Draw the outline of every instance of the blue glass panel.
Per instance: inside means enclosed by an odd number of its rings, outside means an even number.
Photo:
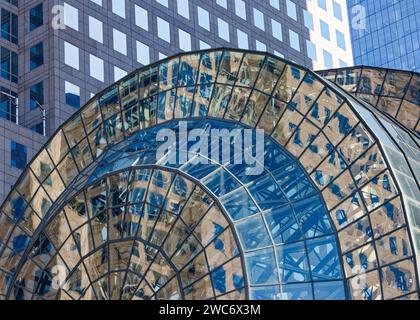
[[[273,249],[266,249],[246,254],[247,271],[249,276],[249,282],[254,285],[263,284],[271,284],[278,283],[278,277],[274,255]]]
[[[219,197],[224,195],[240,187],[240,184],[235,180],[233,176],[229,174],[226,170],[220,168],[219,170],[211,174],[203,180],[203,183],[215,194]]]
[[[319,196],[303,200],[293,205],[294,210],[297,218],[305,235],[305,238],[310,238],[319,236],[323,235],[332,234],[333,231],[326,210]]]
[[[220,167],[214,164],[204,164],[206,165],[200,164],[195,164],[191,162],[189,162],[183,167],[183,171],[200,180],[219,168]]]
[[[245,250],[251,250],[255,249],[270,246],[271,242],[270,238],[262,218],[260,215],[250,218],[245,221],[236,224],[236,230],[239,236]]]
[[[312,287],[310,283],[303,283],[301,284],[293,284],[283,285],[282,288],[282,299],[285,300],[313,300]]]
[[[276,209],[265,214],[266,221],[271,234],[275,243],[278,244],[290,242],[294,242],[302,239],[302,233],[291,208],[292,207],[286,206],[281,208]]]
[[[307,246],[308,254],[312,276],[312,280],[316,281],[329,280],[342,278],[340,262],[336,246],[336,242],[334,236],[328,236],[307,241]]]
[[[255,287],[251,288],[250,293],[250,298],[253,300],[278,300],[280,297],[280,293],[279,286],[265,286],[261,287]]]
[[[289,200],[293,201],[297,201],[317,194],[317,192],[308,179],[306,175],[302,170],[297,163],[293,163],[288,165],[273,172],[274,177],[281,189]]]
[[[238,220],[255,214],[259,211],[256,206],[245,190],[246,189],[240,188],[242,189],[237,190],[221,199],[220,200],[222,204],[225,208],[227,212],[233,220]]]
[[[281,246],[276,249],[277,253],[277,257],[280,270],[280,281],[283,283],[306,282],[311,280],[310,278],[309,265],[304,244],[303,242],[299,243]]]
[[[269,138],[265,138],[265,147],[264,151],[265,151],[264,165],[268,170],[273,171],[280,167],[284,167],[293,162],[293,160],[282,150],[270,139]]]
[[[317,300],[343,300],[345,299],[345,295],[343,283],[342,281],[333,281],[329,282],[315,282],[314,285],[314,291],[315,297],[313,297]]]
[[[28,236],[24,235],[17,235],[19,236],[15,236],[11,241],[12,241],[12,246],[13,250],[19,254],[23,254],[23,253],[26,248],[28,244],[30,239]]]
[[[280,189],[271,176],[267,175],[253,182],[248,188],[251,194],[257,203],[261,208],[263,210],[280,207],[287,204],[287,200]]]

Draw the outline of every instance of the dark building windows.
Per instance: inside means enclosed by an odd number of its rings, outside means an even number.
[[[30,49],[30,70],[32,70],[40,66],[44,63],[44,56],[43,43],[41,42],[34,46]]]
[[[18,16],[2,8],[1,11],[1,37],[16,44],[18,43]]]
[[[32,85],[30,89],[30,110],[31,110],[35,109],[41,105],[41,107],[44,103],[44,84],[43,82],[39,82],[39,83]]]
[[[13,82],[16,83],[18,82],[18,54],[4,47],[1,47],[0,52],[0,69],[1,67],[0,73],[1,77],[8,80]]]
[[[24,169],[27,163],[27,147],[12,140],[11,143],[11,166],[22,170]]]
[[[17,7],[18,5],[18,0],[4,0],[7,2]]]
[[[10,121],[16,122],[16,99],[11,98],[10,96],[17,98],[17,93],[14,92],[3,87],[0,87],[0,117],[6,119]]]
[[[37,133],[42,134],[43,134],[43,126],[42,122],[40,123],[39,123],[31,127],[31,130]]]
[[[65,98],[66,104],[77,109],[80,108],[80,88],[77,86],[73,84],[66,81],[65,82]]]
[[[43,25],[43,4],[41,3],[31,9],[30,12],[30,17],[29,30],[31,31]]]

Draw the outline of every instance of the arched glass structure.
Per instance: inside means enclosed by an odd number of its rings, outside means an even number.
[[[320,71],[319,74],[341,86],[348,92],[365,101],[366,101],[385,113],[396,119],[405,126],[420,134],[420,74],[415,72],[377,68],[363,66],[361,67],[355,67]]]
[[[0,210],[0,298],[8,299],[418,299],[418,253],[420,242],[419,140],[414,134],[371,106],[360,101],[311,71],[266,53],[220,49],[178,55],[136,71],[97,95],[60,128],[28,166]],[[244,155],[257,161],[263,168],[258,174],[248,174],[249,166],[236,161],[234,151],[226,157],[213,157],[212,148],[197,148],[197,139],[181,139],[182,132],[192,135],[199,129],[203,133],[222,132],[232,147],[239,140]],[[159,138],[163,130],[176,133],[174,143]],[[212,146],[211,134],[200,138]],[[245,129],[253,134],[249,141],[244,138]],[[157,152],[165,143],[167,148],[164,154]],[[264,137],[259,141],[256,134],[263,131]]]

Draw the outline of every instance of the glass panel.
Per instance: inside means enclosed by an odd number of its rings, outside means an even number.
[[[327,88],[325,89],[315,103],[312,109],[308,114],[309,119],[317,126],[321,128],[328,122],[335,111],[339,108],[343,101],[343,99]]]
[[[330,215],[338,230],[343,228],[364,215],[365,213],[360,197],[359,193],[355,193],[344,201],[331,211]]]
[[[242,59],[243,54],[239,52],[224,51],[220,64],[217,80],[218,83],[232,84],[236,81],[237,75]]]
[[[313,281],[322,280],[326,280],[339,279],[342,277],[341,270],[341,264],[338,256],[338,252],[336,246],[336,242],[334,236],[328,236],[307,241],[307,246],[309,263]]]
[[[361,185],[365,183],[370,180],[381,172],[386,169],[386,165],[382,157],[381,153],[376,145],[366,152],[351,166],[350,170],[358,185]]]
[[[159,94],[158,103],[158,109],[157,113],[158,119],[158,124],[167,120],[171,120],[174,116],[175,103],[176,97],[176,90],[173,90],[169,91],[163,92]],[[178,109],[178,113],[181,112]],[[179,116],[177,113],[177,117],[180,117]],[[177,107],[180,108],[180,106]]]
[[[273,249],[265,249],[246,254],[245,255],[246,259],[248,276],[248,280],[252,285],[265,284],[269,284],[278,283],[278,275],[276,270],[276,266]]]
[[[179,70],[178,81],[177,85],[180,86],[193,86],[196,84],[196,80],[197,78],[200,59],[200,55],[198,54],[190,54],[192,55],[181,56],[181,58]]]
[[[202,84],[196,87],[195,97],[194,104],[193,102],[194,109],[191,115],[193,117],[201,117],[207,115],[208,109],[209,109],[209,105],[213,92],[213,85],[210,85]]]
[[[280,101],[273,98],[272,98],[270,99],[269,99],[268,103],[261,118],[258,123],[258,127],[259,129],[263,129],[266,134],[270,135],[276,125],[278,120],[285,110],[287,106],[286,104]]]
[[[272,136],[276,141],[282,145],[285,145],[296,129],[299,125],[303,118],[301,114],[296,111],[289,105],[286,110],[277,125],[272,134]]]
[[[178,77],[179,63],[179,58],[175,58],[175,59],[170,60],[159,65],[159,81],[160,91],[165,91],[172,88],[176,85]]]
[[[208,299],[214,296],[213,289],[212,290],[211,280],[209,276],[205,277],[199,281],[195,282],[192,286],[189,287],[184,290],[185,294],[185,299],[188,300],[203,300]]]
[[[174,118],[179,119],[177,118],[181,118],[190,117],[191,112],[194,108],[194,99],[193,99],[195,87],[183,87],[177,89],[177,94],[175,107]]]
[[[376,238],[392,231],[404,225],[405,223],[405,219],[400,198],[395,199],[386,203],[382,206],[370,214],[373,232],[375,237]]]
[[[408,87],[411,76],[409,72],[400,72],[396,71],[388,70],[386,78],[384,84],[382,95],[387,96],[391,96],[399,98],[403,98]]]
[[[85,137],[85,133],[84,128],[80,115],[76,115],[70,122],[66,123],[66,124],[63,129],[64,132],[68,142],[71,148],[73,147],[81,140]]]
[[[368,209],[370,211],[379,206],[386,201],[392,199],[397,195],[397,191],[394,184],[393,179],[389,172],[387,170],[386,172],[376,177],[368,184],[362,189],[363,198]]]
[[[145,70],[142,70],[139,75],[139,91],[140,89],[139,96],[140,100],[150,96],[156,93],[157,93],[158,89],[159,73],[159,67],[155,67],[149,68]]]
[[[368,217],[365,217],[350,225],[338,233],[338,239],[339,237],[342,252],[347,252],[372,240],[372,230],[369,221]]]
[[[322,83],[315,78],[312,74],[307,73],[304,78],[303,81],[293,99],[290,103],[293,108],[297,110],[303,114],[306,114],[310,110],[314,103],[317,99],[324,87]]]
[[[209,107],[208,116],[222,118],[227,108],[230,101],[232,89],[232,87],[223,85],[216,85],[214,88],[213,96]]]
[[[194,234],[199,241],[200,241],[203,246],[207,246],[207,244],[223,232],[228,225],[228,223],[226,219],[219,208],[214,204],[195,229]]]
[[[243,59],[241,67],[239,72],[237,81],[237,85],[241,85],[251,87],[253,87],[256,80],[258,76],[262,66],[265,60],[265,55],[260,55],[256,54],[246,53]]]
[[[128,79],[124,81],[119,84],[119,89],[121,100],[121,105],[123,110],[128,109],[138,104],[138,74],[136,73],[133,75]]]
[[[255,127],[257,123],[269,100],[269,96],[266,95],[258,91],[254,90],[249,100],[241,120],[241,122],[252,127]]]
[[[300,161],[308,173],[311,173],[320,163],[332,150],[333,146],[327,139],[324,133],[320,132],[316,138],[312,142],[302,155]]]
[[[302,232],[297,222],[291,207],[286,206],[281,208],[265,213],[265,218],[272,237],[276,244],[281,244],[290,242],[294,242],[298,241],[302,239]]]
[[[293,96],[296,90],[299,85],[305,74],[304,70],[299,69],[295,66],[287,65],[282,75],[279,80],[276,88],[273,93],[275,98],[285,102],[289,102]]]
[[[386,299],[391,299],[395,297],[409,293],[417,289],[417,284],[415,280],[415,276],[414,261],[410,259],[395,264],[382,269],[383,275],[383,281],[382,281],[384,297]]]
[[[351,277],[357,275],[365,273],[370,270],[378,268],[378,264],[374,246],[373,244],[369,244],[365,246],[357,249],[351,252],[347,253],[343,256],[344,266],[347,277]]]
[[[349,164],[351,163],[369,148],[373,142],[365,127],[360,124],[354,128],[354,129],[340,144],[337,149],[342,156],[345,161]]]
[[[222,51],[214,51],[210,52],[202,53],[200,65],[200,71],[198,80],[200,84],[209,84],[215,82],[218,70],[222,55]]]
[[[346,135],[350,133],[352,129],[356,124],[358,120],[354,114],[350,109],[346,103],[332,116],[332,118],[325,127],[324,132],[329,140],[336,146]]]
[[[294,243],[296,244],[287,245],[276,248],[278,263],[280,270],[280,279],[281,283],[286,283],[303,282],[310,281],[310,277],[309,266],[305,247],[303,243]]]
[[[117,86],[107,89],[99,98],[99,103],[104,119],[107,119],[120,111],[119,91]]]
[[[260,73],[258,80],[255,85],[255,88],[267,94],[271,94],[275,87],[285,67],[285,62],[269,57],[266,60],[264,65]]]
[[[328,282],[318,282],[314,283],[314,293],[315,297],[313,297],[317,300],[345,300],[346,296],[343,282],[339,281],[330,281]]]
[[[337,77],[336,82],[345,90],[351,93],[355,93],[357,91],[360,78],[361,69],[345,69],[341,70],[337,70]]]
[[[229,194],[221,199],[220,200],[226,211],[233,220],[238,220],[245,217],[253,215],[259,211],[256,206],[250,197],[245,190],[246,189],[241,188],[241,189],[235,191]]]
[[[251,90],[247,88],[237,87],[235,87],[232,92],[232,97],[229,104],[229,107],[224,116],[227,119],[238,120],[240,119],[246,104],[251,93]]]
[[[306,119],[304,119],[291,138],[286,146],[286,147],[294,156],[299,157],[303,152],[308,145],[314,140],[320,130]]]
[[[244,249],[247,251],[265,247],[271,245],[271,241],[268,233],[262,218],[259,214],[258,216],[253,217],[246,220],[235,225],[235,227]]]
[[[93,100],[88,104],[84,107],[82,108],[81,115],[83,119],[83,121],[86,125],[86,131],[89,133],[97,126],[102,122],[102,117],[99,106],[99,102],[97,100]],[[70,145],[73,146],[72,142]]]
[[[410,242],[407,228],[403,228],[395,232],[376,241],[376,245],[378,254],[378,258],[381,265],[386,265],[402,259],[409,258],[412,254]]]
[[[215,293],[217,295],[223,294],[233,290],[242,288],[244,285],[244,279],[242,273],[241,259],[237,258],[216,269],[211,273],[211,277]]]
[[[52,139],[50,143],[48,144],[46,148],[53,161],[57,166],[60,161],[61,161],[68,152],[69,148],[63,132],[62,130],[59,130]]]
[[[358,93],[363,94],[378,95],[380,94],[382,90],[382,86],[386,72],[386,70],[370,69],[363,69],[361,77],[360,82]]]
[[[110,270],[113,271],[124,270],[128,268],[130,257],[132,250],[133,241],[125,241],[123,242],[111,243],[109,246],[110,254],[109,252],[110,258]]]

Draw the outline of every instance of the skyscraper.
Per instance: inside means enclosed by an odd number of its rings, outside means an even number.
[[[355,64],[381,67],[412,71],[420,71],[420,32],[419,28],[420,14],[420,7],[417,0],[383,0],[379,1],[361,0],[348,0],[348,10],[350,23],[355,23],[351,28],[351,34]]]
[[[46,140],[43,136],[44,128],[47,137],[94,94],[138,67],[151,63],[179,52],[216,47],[233,47],[270,52],[313,69],[323,69],[347,66],[353,63],[350,39],[346,0],[266,0],[262,1],[242,0],[75,0],[20,0],[0,0],[2,18],[1,57],[0,129],[0,202],[4,199],[25,165]]]

